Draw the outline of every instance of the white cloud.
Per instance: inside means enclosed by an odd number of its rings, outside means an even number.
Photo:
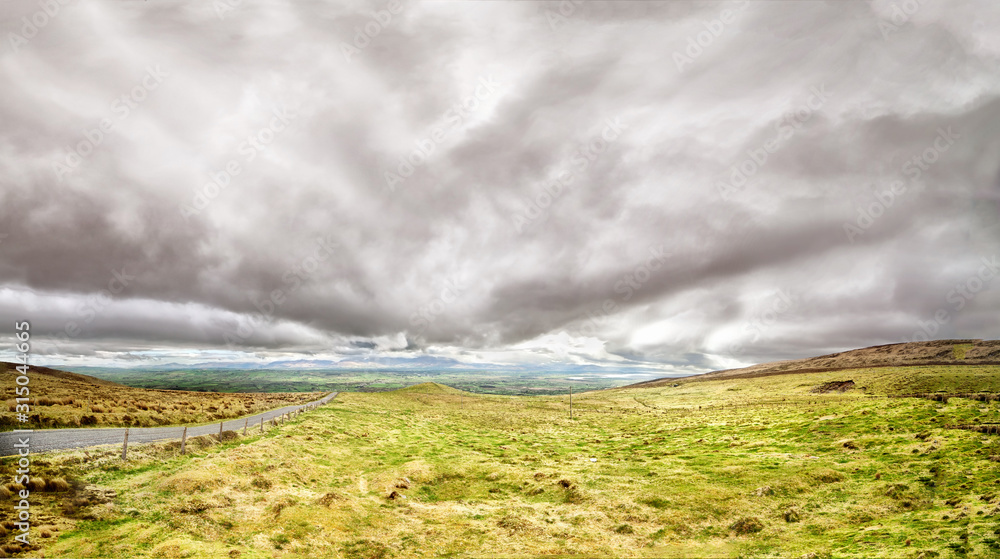
[[[0,254],[0,320],[32,319],[48,359],[105,359],[120,351],[129,359],[236,359],[296,355],[328,359],[432,355],[485,365],[570,363],[690,371],[907,339],[941,307],[950,288],[974,271],[978,259],[1000,253],[1000,146],[992,125],[1000,113],[999,44],[991,34],[1000,9],[989,1],[952,6],[925,4],[885,37],[879,24],[892,16],[892,3],[751,3],[680,72],[672,60],[711,19],[742,2],[584,3],[552,29],[549,3],[407,3],[350,62],[340,50],[383,4],[273,1],[240,5],[220,18],[209,4],[105,1],[68,6],[31,39],[0,54]],[[985,289],[934,336],[997,337],[995,289]],[[135,278],[61,350],[44,345],[123,269]],[[908,188],[853,240],[843,233],[888,185],[901,179]],[[447,131],[394,192],[384,177],[438,132]],[[15,34],[38,4],[17,0],[0,7],[0,24]],[[908,172],[944,127],[960,136],[914,177]],[[226,335],[252,319],[277,291],[272,320],[258,324],[226,352]],[[801,302],[765,321],[774,292],[794,288]],[[653,246],[670,254],[658,269],[640,272]],[[741,170],[747,180],[723,199],[717,186]],[[608,119],[619,119],[624,129],[614,141],[598,141]],[[541,210],[521,232],[513,221],[530,202]],[[88,150],[61,180],[52,164]],[[572,176],[556,196],[545,190],[547,178]],[[163,81],[140,91],[150,67]],[[318,238],[337,249],[317,260]],[[477,100],[484,79],[500,85]],[[102,117],[115,126],[96,141]],[[197,213],[181,215],[201,195]],[[114,102],[129,96],[128,112]],[[273,120],[286,107],[295,116]]]

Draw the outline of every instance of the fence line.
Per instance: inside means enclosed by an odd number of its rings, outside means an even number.
[[[288,412],[284,412],[278,416],[271,419],[272,425],[279,426],[279,417],[281,425],[295,417],[299,417],[303,411],[316,409],[319,405],[327,403],[335,397],[338,393],[334,392],[318,401],[304,404],[299,408]],[[127,461],[127,455],[129,434],[130,428],[126,427],[124,433],[123,443],[121,457],[122,461]],[[187,433],[188,427],[184,425],[181,437],[181,445],[180,452],[183,456],[186,452]],[[222,442],[225,421],[221,421],[219,424],[218,440]],[[260,431],[262,435],[264,432],[264,418],[261,414]],[[245,436],[248,424],[249,417],[245,418],[243,431]],[[167,440],[171,440],[169,437],[149,442],[159,442]]]

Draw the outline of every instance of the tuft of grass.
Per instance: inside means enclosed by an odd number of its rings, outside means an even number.
[[[43,477],[37,476],[33,476],[27,481],[25,485],[28,490],[34,492],[38,492],[43,491],[46,487],[46,481]]]
[[[384,544],[374,540],[364,539],[361,539],[343,544],[342,549],[345,556],[351,559],[384,559],[391,556],[390,549]]]
[[[742,517],[732,524],[729,528],[736,533],[742,535],[757,533],[764,529],[764,523],[759,518],[753,517]]]
[[[61,478],[52,478],[47,481],[45,485],[45,491],[50,492],[64,492],[70,490],[70,485],[65,479]]]
[[[670,500],[658,497],[650,497],[648,498],[642,498],[639,502],[650,506],[656,509],[665,509],[670,507]]]
[[[813,473],[812,478],[815,482],[822,484],[838,483],[844,480],[845,476],[839,472],[828,468],[824,468]]]
[[[627,524],[620,524],[613,529],[614,532],[620,534],[635,534],[635,529],[631,525]]]

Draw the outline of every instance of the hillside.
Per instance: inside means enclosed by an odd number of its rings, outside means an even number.
[[[34,365],[30,365],[29,370],[33,380],[40,379],[57,380],[67,386],[76,386],[80,387],[93,385],[110,386],[123,386],[118,384],[92,376],[65,371]],[[15,368],[19,365],[15,363],[0,362],[0,375],[16,374]]]
[[[552,556],[623,557],[864,558],[997,557],[1000,508],[997,486],[1000,437],[948,426],[1000,421],[998,402],[883,397],[911,383],[921,383],[929,392],[1000,391],[1000,366],[958,365],[878,368],[720,379],[674,386],[595,391],[575,395],[571,421],[566,397],[514,397],[456,394],[436,385],[379,393],[341,393],[335,401],[260,434],[196,441],[182,457],[176,443],[136,446],[124,464],[117,448],[50,454],[32,464],[37,482],[53,492],[32,493],[39,537],[33,557],[293,557],[398,558],[434,555],[525,557]],[[848,379],[867,390],[816,392],[819,388]],[[0,526],[13,509],[0,505]]]
[[[462,391],[436,382],[425,382],[396,390],[395,392],[402,393],[436,394],[452,394],[457,395],[466,393]]]
[[[101,426],[152,426],[213,421],[238,417],[292,404],[303,403],[318,398],[322,393],[217,393],[134,388],[90,376],[31,365],[29,389],[32,398],[29,422],[20,424],[16,418],[17,405],[15,390],[16,364],[0,362],[0,383],[7,410],[0,418],[0,430],[19,428]]]
[[[944,340],[880,345],[810,358],[766,363],[743,368],[722,370],[700,375],[657,379],[635,384],[629,387],[655,387],[687,382],[715,380],[726,378],[753,378],[778,374],[785,374],[832,371],[847,369],[879,367],[901,367],[931,365],[1000,365],[1000,340]]]

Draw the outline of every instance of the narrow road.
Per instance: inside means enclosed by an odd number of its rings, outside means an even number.
[[[31,454],[49,451],[62,450],[110,444],[123,444],[125,428],[81,428],[79,429],[43,429],[25,433],[6,432],[0,433],[0,457],[14,455],[19,452],[14,446],[18,441],[28,437]],[[223,430],[242,430],[245,424],[249,424],[248,429],[256,425],[258,429],[262,418],[265,422],[271,419],[313,404],[324,405],[336,396],[338,392],[333,392],[322,399],[304,404],[283,407],[247,417],[224,421]],[[164,426],[166,427],[129,428],[129,444],[154,442],[181,438],[184,426]],[[219,433],[219,423],[188,427],[188,437]]]

